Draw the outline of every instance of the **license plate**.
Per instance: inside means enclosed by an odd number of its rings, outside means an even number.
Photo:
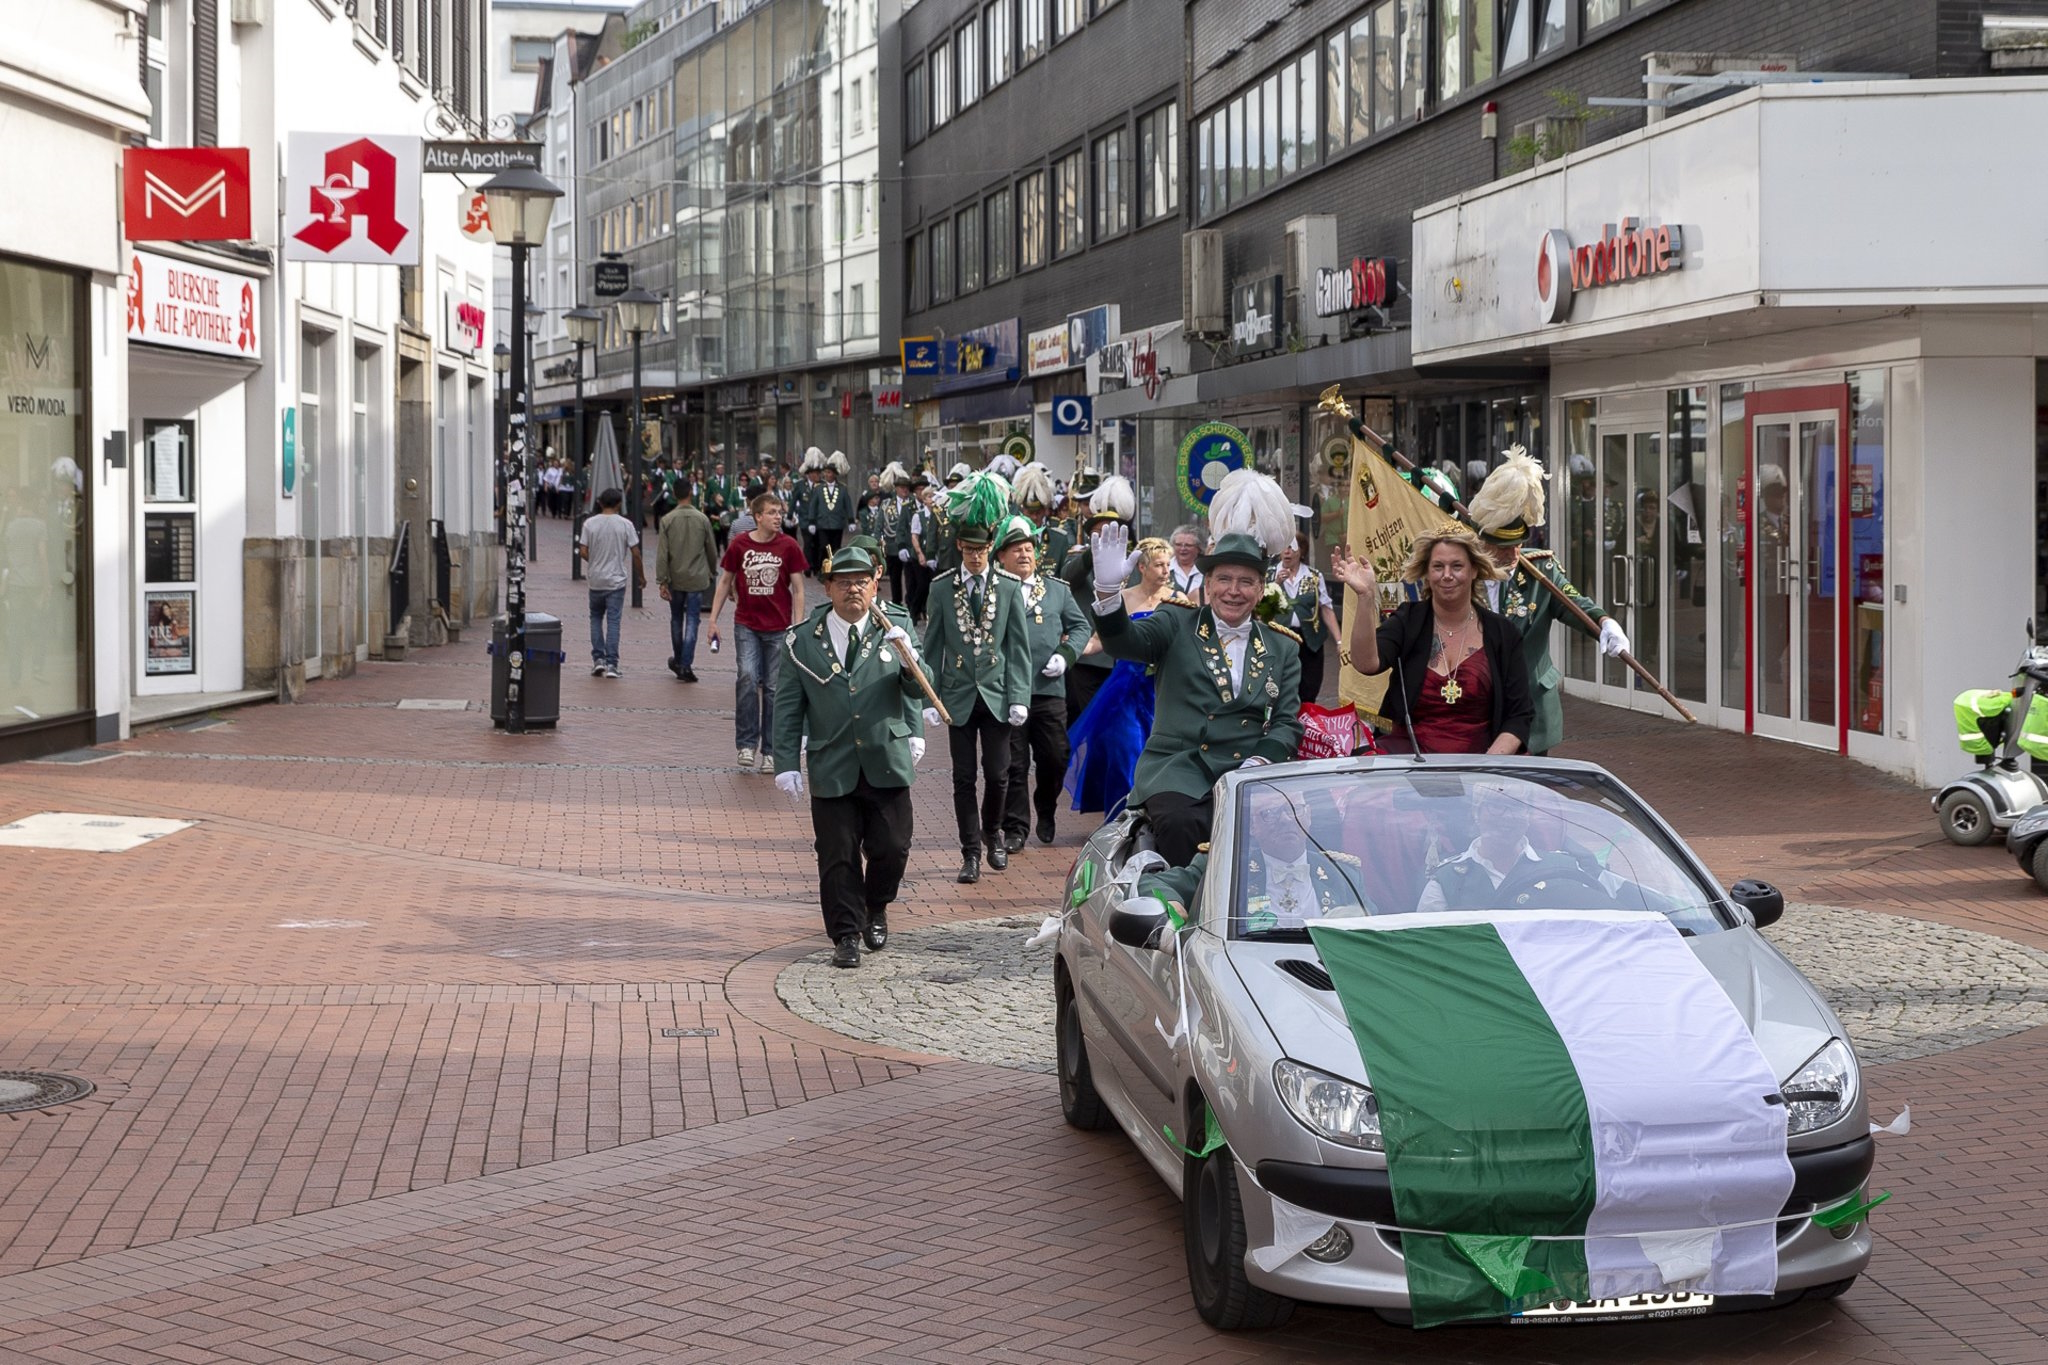
[[[1532,1308],[1513,1315],[1511,1321],[1532,1323],[1569,1321],[1588,1322],[1649,1319],[1689,1316],[1713,1311],[1714,1298],[1712,1294],[1675,1292],[1660,1294],[1645,1294],[1583,1302],[1561,1301]]]

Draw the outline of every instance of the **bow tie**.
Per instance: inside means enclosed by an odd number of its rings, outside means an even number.
[[[1252,623],[1248,618],[1243,624],[1234,627],[1223,624],[1220,620],[1216,623],[1219,636],[1222,640],[1248,641]]]

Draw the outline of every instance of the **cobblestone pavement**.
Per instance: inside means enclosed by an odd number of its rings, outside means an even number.
[[[2009,1023],[2040,997],[1911,999],[1914,1011],[1965,1006],[1936,1053],[1870,1067],[1873,1110],[1915,1102],[1914,1132],[1882,1144],[1878,1258],[1843,1300],[1665,1328],[1410,1333],[1358,1313],[1307,1309],[1284,1331],[1235,1338],[1208,1331],[1188,1306],[1178,1210],[1121,1136],[1068,1130],[1049,1079],[1003,1059],[943,1060],[931,1024],[877,1025],[879,1041],[821,1027],[783,1005],[777,978],[821,947],[806,812],[731,764],[731,654],[698,656],[695,688],[662,672],[667,623],[654,596],[627,619],[623,681],[565,673],[560,731],[506,737],[477,709],[398,708],[402,700],[484,701],[488,660],[476,639],[314,684],[299,706],[241,709],[214,726],[145,733],[104,762],[0,767],[0,826],[45,811],[197,822],[123,854],[0,847],[0,1068],[68,1071],[98,1087],[85,1099],[0,1122],[0,1362],[57,1362],[1129,1360],[2048,1362],[2048,1243],[2037,1208],[2048,1179],[2048,1035],[2037,1029],[1959,1046],[1995,1004]],[[1987,987],[2038,961],[1982,939],[2048,950],[2044,898],[1999,849],[1955,850],[1938,840],[1923,794],[1833,757],[1615,711],[1571,707],[1566,753],[1607,763],[1667,815],[1721,876],[1763,875],[1798,900],[1907,922],[1790,914],[1781,931],[1847,938],[1880,1007],[1924,986],[1906,951],[1968,955]],[[1074,824],[973,887],[957,886],[943,746],[935,746],[913,795],[919,837],[878,980],[932,929],[993,920],[1016,946],[1052,898],[1084,831]],[[571,656],[581,657],[581,590],[544,566],[536,604],[566,618]],[[542,566],[566,562],[565,528],[546,525]]]
[[[1766,936],[1808,976],[1835,1010],[1866,1064],[1908,1060],[2010,1035],[2048,1022],[2048,953],[1969,930],[1866,911],[1795,903]],[[861,971],[834,970],[823,950],[786,967],[776,982],[779,997],[797,1015],[853,1037],[883,1042],[914,1036],[923,1050],[959,1059],[1049,1074],[1053,1071],[1052,947],[1023,947],[1040,922],[1023,916],[935,925],[893,935],[885,952],[868,956]]]

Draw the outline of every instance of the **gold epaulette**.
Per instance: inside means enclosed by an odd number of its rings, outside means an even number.
[[[1554,559],[1554,553],[1547,549],[1527,549],[1519,552],[1523,558],[1532,559]]]
[[[1178,592],[1173,592],[1161,601],[1160,605],[1169,605],[1191,609],[1198,609],[1198,604],[1188,597]]]
[[[1325,856],[1334,861],[1339,861],[1353,866],[1362,867],[1362,860],[1360,856],[1346,852],[1331,850],[1324,850]]]
[[[1292,629],[1274,622],[1266,622],[1267,628],[1276,632],[1295,642],[1299,647],[1303,642],[1301,636]]]
[[[996,566],[995,573],[1000,577],[1019,584],[1023,583],[1023,579],[1014,573],[1000,566]]]

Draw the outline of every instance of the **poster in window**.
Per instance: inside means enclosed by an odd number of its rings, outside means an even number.
[[[196,672],[196,654],[193,624],[195,592],[188,590],[178,591],[152,591],[145,594],[147,627],[145,675],[188,675]]]

